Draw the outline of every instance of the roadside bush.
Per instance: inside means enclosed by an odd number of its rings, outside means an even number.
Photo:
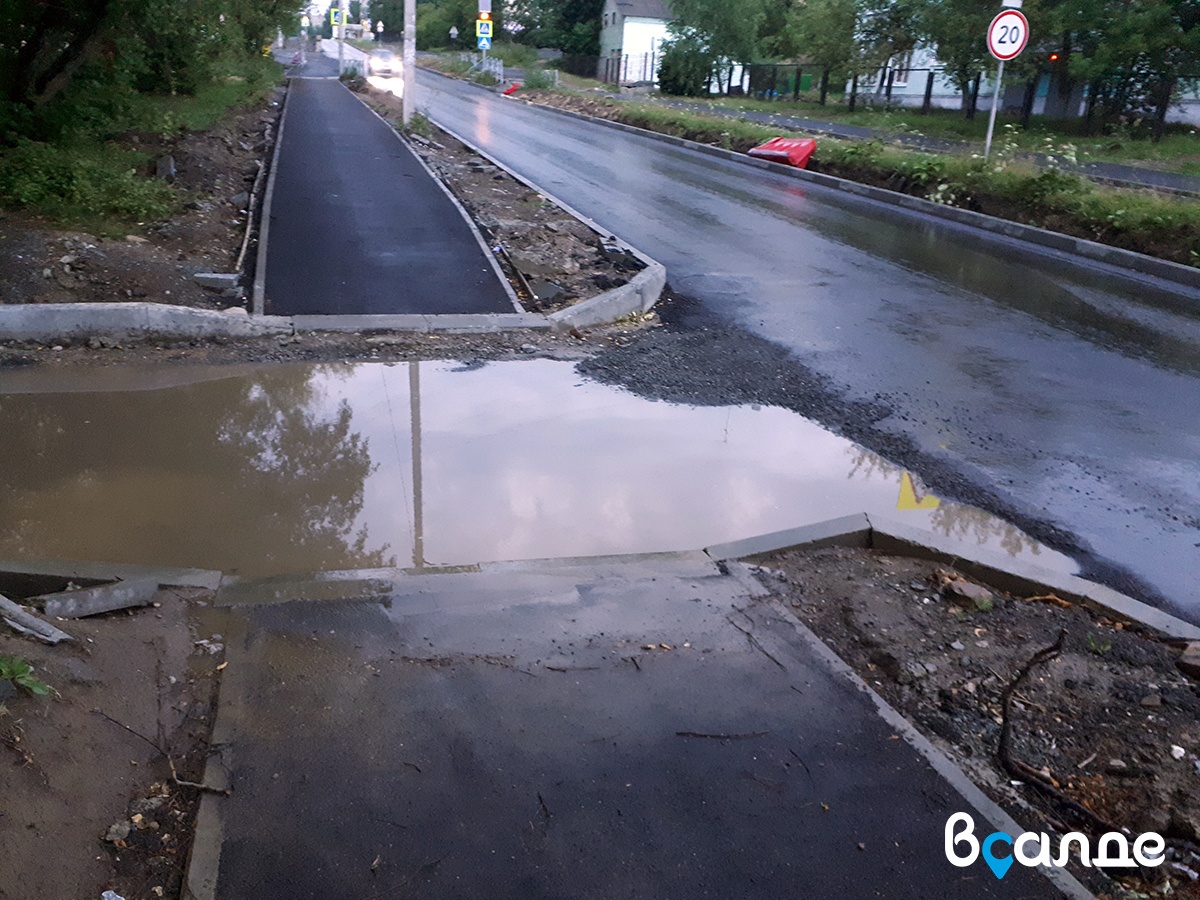
[[[556,80],[552,74],[540,69],[536,69],[527,72],[525,76],[524,87],[531,90],[542,89],[550,89],[556,87]]]
[[[493,44],[490,55],[501,59],[507,67],[526,69],[532,69],[539,65],[540,61],[537,55],[536,49],[522,44],[515,44],[504,42],[498,42]]]
[[[663,51],[658,73],[660,92],[671,95],[696,97],[706,95],[714,60],[702,38],[694,32],[689,31],[675,37],[663,45]]]
[[[14,206],[31,208],[68,219],[113,216],[129,220],[161,219],[175,207],[174,192],[165,182],[137,174],[138,167],[147,164],[146,156],[110,146],[63,147],[23,140],[0,159],[0,196],[5,196]]]

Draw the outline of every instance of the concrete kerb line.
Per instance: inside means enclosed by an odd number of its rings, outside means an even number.
[[[343,84],[344,88],[384,125],[387,130],[399,141],[450,201],[466,224],[490,264],[493,271],[513,306],[516,313],[520,314],[525,312],[512,286],[500,266],[492,250],[488,245],[474,220],[455,196],[412,147],[399,130],[394,127],[375,110]]]
[[[946,205],[825,174],[813,172],[747,156],[743,154],[617,122],[521,100],[541,110],[698,151],[707,155],[858,196],[881,203],[978,229],[988,234],[1021,241],[1052,251],[1112,266],[1116,268],[1200,289],[1200,269],[1079,238]],[[458,79],[432,69],[423,69],[432,74],[494,93],[488,88]]]
[[[256,268],[252,294],[252,313],[256,316],[263,316],[265,312],[265,286],[267,251],[269,236],[271,211],[280,151],[282,145],[291,91],[288,85],[276,135],[263,203],[256,259]]]
[[[1034,564],[981,550],[968,551],[935,533],[864,513],[707,547],[704,552],[717,562],[726,564],[749,557],[791,549],[813,549],[831,546],[855,547],[920,558],[950,565],[1000,590],[1026,596],[1053,594],[1065,600],[1128,620],[1178,640],[1200,641],[1200,628],[1170,614],[1107,587],[1076,576],[1045,569]]]
[[[458,140],[578,220],[600,236],[641,261],[646,267],[627,283],[549,315],[525,312],[474,222],[439,178],[435,180],[463,215],[517,310],[508,314],[285,316],[265,316],[265,281],[271,210],[279,156],[288,114],[290,91],[285,96],[264,195],[250,314],[240,306],[217,311],[150,302],[128,303],[85,303],[0,305],[0,339],[51,341],[63,338],[98,336],[121,338],[131,336],[164,338],[253,337],[295,333],[300,330],[328,332],[397,331],[457,333],[497,333],[510,330],[566,329],[606,324],[635,313],[648,311],[658,300],[666,283],[666,270],[660,263],[613,235],[588,218],[447,129]],[[413,152],[398,132],[396,137]],[[416,153],[417,161],[430,171]]]

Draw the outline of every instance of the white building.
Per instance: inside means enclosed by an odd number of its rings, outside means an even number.
[[[944,74],[933,48],[919,47],[903,59],[895,59],[873,76],[861,78],[858,85],[860,102],[880,101],[887,93],[887,79],[891,77],[890,101],[893,106],[922,107],[928,90],[931,107],[958,109],[962,107],[962,95],[956,83]],[[1085,84],[1075,82],[1064,90],[1060,82],[1048,73],[1041,73],[1035,86],[1031,111],[1033,115],[1044,115],[1050,118],[1075,118],[1083,115],[1088,104]],[[1200,123],[1200,85],[1189,85],[1184,90],[1179,104],[1172,107],[1167,116],[1167,122]],[[1027,85],[1023,83],[1008,83],[1006,78],[1006,86],[1001,96],[1001,109],[1020,110],[1024,104]],[[985,75],[980,80],[978,108],[985,111],[990,109],[995,83]],[[931,72],[934,79],[929,83]]]
[[[625,83],[653,83],[657,81],[657,70],[663,42],[668,38],[667,26],[674,18],[665,0],[606,0],[602,13],[601,48],[601,71],[597,74],[605,81]]]

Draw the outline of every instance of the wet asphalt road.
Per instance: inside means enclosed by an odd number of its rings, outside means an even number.
[[[672,287],[702,304],[707,354],[736,353],[744,336],[783,349],[779,365],[813,373],[827,395],[821,406],[839,413],[817,417],[926,476],[934,488],[1037,526],[1031,530],[1079,550],[1087,572],[1200,622],[1200,328],[1200,293],[1035,249],[636,136],[560,116],[422,71],[418,105],[536,183],[666,264]],[[718,371],[739,366],[727,360],[713,367],[702,403],[728,399]],[[793,373],[777,372],[759,385],[762,397]]]
[[[271,207],[265,289],[267,314],[511,313],[514,309],[489,259],[457,207],[397,135],[336,80],[293,78],[290,83]],[[328,68],[328,61],[317,58],[310,66]]]

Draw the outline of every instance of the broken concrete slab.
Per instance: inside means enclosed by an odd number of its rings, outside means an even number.
[[[240,273],[218,273],[206,272],[192,274],[193,281],[203,287],[218,290],[226,290],[236,288],[241,277]]]
[[[119,610],[146,606],[152,603],[160,587],[156,580],[133,580],[43,596],[35,599],[43,601],[46,616],[69,619],[80,618]]]
[[[1200,642],[1191,642],[1186,646],[1177,663],[1177,667],[1183,672],[1191,677],[1200,679]]]
[[[168,183],[172,183],[176,180],[177,174],[177,167],[173,156],[169,155],[165,155],[156,161],[156,177],[163,179]]]
[[[72,636],[49,624],[28,612],[20,606],[7,598],[0,595],[0,616],[7,625],[19,633],[36,638],[50,645],[55,645],[64,641],[73,640]]]

